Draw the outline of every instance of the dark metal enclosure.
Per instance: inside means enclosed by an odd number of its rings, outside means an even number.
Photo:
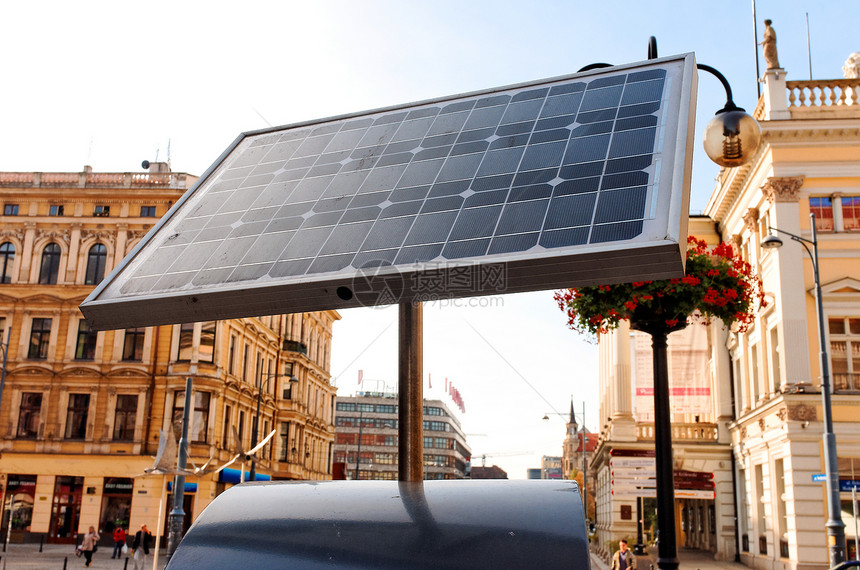
[[[576,481],[455,480],[451,481],[349,481],[248,483],[236,486],[219,496],[200,516],[184,538],[170,561],[168,569],[267,568],[424,568],[443,569],[452,568],[560,568],[589,569],[588,545],[582,501]]]

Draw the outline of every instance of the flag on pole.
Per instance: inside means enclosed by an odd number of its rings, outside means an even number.
[[[432,386],[431,375],[432,374],[428,373],[428,388],[432,389]]]
[[[361,369],[359,370],[358,371],[358,382],[359,386],[362,382],[363,380],[363,370]]]

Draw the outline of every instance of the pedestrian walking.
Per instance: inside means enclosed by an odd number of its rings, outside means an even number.
[[[149,549],[152,538],[152,536],[144,523],[135,535],[132,545],[132,549],[134,564],[134,570],[145,570],[146,564],[146,558],[149,553]]]
[[[81,548],[86,561],[85,567],[89,567],[91,565],[93,553],[97,551],[97,543],[100,537],[93,526],[90,526],[88,531],[83,538]]]
[[[126,544],[126,540],[127,534],[122,526],[117,526],[113,532],[114,548],[113,553],[111,559],[121,558],[122,552],[122,547]]]
[[[625,539],[621,539],[619,543],[619,549],[613,556],[610,570],[636,570],[636,560],[631,550],[628,550],[628,544]]]

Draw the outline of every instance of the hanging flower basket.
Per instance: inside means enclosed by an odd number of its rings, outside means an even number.
[[[753,273],[750,264],[735,256],[731,245],[722,243],[710,249],[703,240],[689,236],[685,277],[676,279],[564,289],[556,292],[554,298],[568,317],[568,326],[577,331],[594,335],[605,333],[617,327],[621,320],[629,320],[633,328],[647,331],[657,329],[669,332],[683,328],[691,318],[708,322],[712,318],[718,318],[737,332],[745,332],[752,323],[756,307],[767,306],[761,279]]]

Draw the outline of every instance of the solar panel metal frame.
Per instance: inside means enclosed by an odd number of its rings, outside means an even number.
[[[678,277],[684,272],[697,77],[693,53],[642,62],[397,106],[242,133],[232,143],[108,277],[79,306],[92,327],[99,330],[299,312],[473,296]],[[275,133],[363,117],[456,102],[504,92],[623,73],[650,68],[667,69],[669,87],[663,87],[661,114],[661,172],[650,181],[655,195],[650,206],[652,219],[645,219],[645,229],[635,238],[561,247],[537,252],[519,252],[408,264],[371,267],[269,279],[257,283],[252,280],[129,295],[120,291],[144,261],[157,254],[159,246],[178,235],[171,233],[205,197],[220,175],[229,168],[228,159],[244,142]]]

